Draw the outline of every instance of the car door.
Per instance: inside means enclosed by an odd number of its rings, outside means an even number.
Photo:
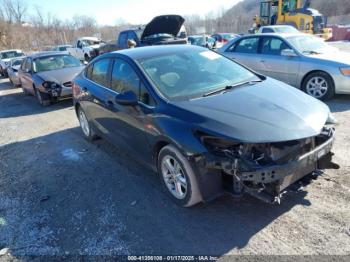
[[[284,82],[296,87],[297,82],[297,78],[299,70],[300,64],[300,58],[297,56],[282,56],[282,51],[286,49],[292,49],[289,44],[282,39],[278,37],[270,36],[263,36],[262,39],[260,48],[259,53],[258,71],[266,75]]]
[[[229,48],[228,47],[224,53],[224,54],[232,59],[237,61],[250,68],[254,70],[257,70],[258,60],[259,60],[258,53],[259,39],[258,35],[253,37],[248,37],[242,38],[236,42],[232,44]]]
[[[108,119],[108,123],[107,129],[111,130],[114,141],[122,141],[124,146],[135,155],[141,159],[149,161],[151,160],[150,147],[145,132],[147,124],[150,120],[149,118],[153,111],[154,105],[155,105],[154,100],[148,92],[146,86],[138,73],[136,72],[135,67],[125,60],[117,57],[114,61],[111,76],[111,88],[114,93],[114,97],[111,97],[112,102],[109,108],[112,117]],[[131,91],[135,93],[139,101],[139,106],[127,106],[118,104],[113,99],[116,95],[127,91]]]
[[[110,73],[112,60],[109,58],[104,58],[96,61],[88,66],[85,72],[85,76],[87,80],[83,82],[81,87],[83,94],[84,98],[82,102],[82,105],[88,118],[92,121],[93,125],[97,127],[101,133],[110,138],[110,130],[108,130],[106,124],[108,120],[111,116],[109,108],[112,102],[113,92],[109,89],[110,83]]]
[[[19,75],[21,84],[23,89],[24,89],[28,92],[34,95],[33,83],[32,76],[32,59],[30,58],[26,58],[22,64],[20,70]]]

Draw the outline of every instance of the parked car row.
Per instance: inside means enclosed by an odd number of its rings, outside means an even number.
[[[331,98],[336,94],[350,94],[350,54],[339,50],[329,45],[323,40],[317,37],[306,34],[287,34],[268,33],[243,36],[232,40],[220,49],[219,52],[260,73],[277,79],[297,88],[316,98],[323,100],[327,100]]]
[[[349,93],[350,67],[347,57],[315,37],[301,34],[282,34],[275,33],[235,37],[215,52],[207,48],[185,44],[146,44],[141,48],[126,48],[118,51],[101,54],[93,59],[85,67],[80,55],[76,58],[67,52],[43,52],[11,60],[10,82],[21,87],[24,93],[34,95],[42,106],[46,106],[53,102],[73,96],[73,103],[84,137],[91,141],[99,137],[104,138],[133,155],[157,172],[168,195],[178,204],[186,207],[211,200],[225,193],[229,193],[238,196],[248,194],[269,203],[279,202],[283,191],[291,184],[319,168],[329,166],[332,156],[335,120],[327,106],[315,98],[328,99],[335,93]],[[151,23],[142,32],[139,39],[162,37],[171,32],[171,39],[161,41],[176,41],[182,25],[178,24],[176,28],[169,25],[156,33],[153,29],[160,28]],[[163,16],[162,26],[167,22],[176,17]]]

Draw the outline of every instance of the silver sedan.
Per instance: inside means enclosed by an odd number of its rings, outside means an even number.
[[[350,94],[350,53],[340,51],[336,48],[329,45],[319,38],[314,36],[303,34],[257,34],[240,37],[231,41],[221,48],[218,51],[231,58],[262,74],[269,76],[301,89],[311,96],[322,100],[326,100],[332,98],[334,94]]]

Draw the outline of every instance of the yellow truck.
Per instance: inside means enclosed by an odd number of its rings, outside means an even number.
[[[310,0],[266,0],[260,2],[260,16],[255,16],[254,20],[253,31],[258,30],[260,26],[273,25],[290,25],[296,28],[300,31],[306,33],[317,35],[327,40],[332,37],[332,29],[327,27],[327,17],[322,15],[320,12],[314,9],[310,8]]]

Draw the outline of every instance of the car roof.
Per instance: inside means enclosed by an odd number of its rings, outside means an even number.
[[[96,41],[100,41],[100,39],[96,37],[81,37],[77,39],[80,40],[89,40]]]
[[[181,45],[170,45],[150,46],[134,48],[117,51],[111,53],[109,53],[113,55],[118,54],[124,55],[136,60],[151,57],[153,56],[164,55],[172,53],[179,53],[191,50],[197,50],[208,51],[208,49],[206,48],[201,47],[193,45],[188,45],[185,44]]]
[[[295,28],[293,26],[289,25],[268,25],[266,26],[261,26],[261,28],[274,28],[287,27],[291,27]]]
[[[41,52],[32,54],[27,56],[29,58],[35,59],[38,58],[50,56],[61,55],[68,55],[68,53],[56,51],[44,51],[46,52]]]
[[[310,34],[300,33],[256,33],[258,34],[253,34],[241,36],[241,38],[259,36],[277,36],[283,38],[288,38],[298,36],[311,36]]]

